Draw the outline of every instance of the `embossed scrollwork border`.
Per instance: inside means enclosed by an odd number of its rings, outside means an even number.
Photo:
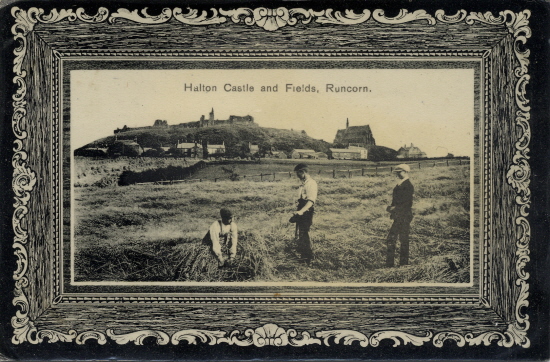
[[[377,347],[382,339],[391,339],[395,346],[403,344],[423,345],[430,342],[437,347],[442,347],[445,340],[455,341],[458,346],[489,345],[495,342],[500,346],[509,347],[517,345],[529,348],[530,342],[526,334],[529,328],[529,316],[523,312],[529,304],[529,274],[524,270],[529,261],[530,226],[527,219],[531,202],[530,183],[529,146],[531,134],[529,101],[526,96],[526,88],[530,79],[528,72],[529,60],[529,49],[523,49],[531,35],[529,24],[530,11],[526,10],[518,13],[504,11],[495,16],[491,13],[471,13],[461,10],[453,15],[447,15],[441,10],[436,11],[434,17],[423,10],[411,12],[402,9],[396,17],[387,17],[383,10],[365,10],[359,13],[351,11],[339,12],[331,9],[316,11],[297,8],[292,9],[242,8],[230,10],[211,9],[211,13],[189,9],[184,12],[181,8],[165,9],[158,15],[149,15],[146,8],[140,11],[120,9],[112,13],[102,6],[95,15],[87,15],[83,9],[53,10],[45,16],[43,9],[33,8],[26,10],[14,7],[11,11],[15,21],[11,29],[16,45],[13,70],[15,74],[13,81],[18,87],[12,97],[13,103],[12,127],[15,137],[12,160],[13,170],[12,186],[15,196],[12,223],[15,235],[13,245],[17,265],[13,275],[15,283],[13,304],[17,307],[16,315],[11,319],[14,330],[12,341],[15,345],[27,342],[34,344],[43,342],[46,337],[49,342],[71,342],[82,344],[91,339],[103,345],[109,339],[119,344],[134,343],[139,345],[148,337],[156,338],[157,344],[178,344],[182,341],[192,344],[201,343],[246,346],[303,346],[313,344],[338,344],[349,345],[356,343],[363,347]],[[63,332],[52,330],[38,330],[29,316],[29,301],[24,291],[29,284],[27,273],[29,265],[27,245],[28,234],[24,226],[29,202],[37,182],[36,172],[30,168],[27,162],[29,155],[25,147],[27,136],[27,70],[23,68],[23,61],[27,53],[27,37],[38,23],[52,24],[61,21],[97,23],[104,22],[115,23],[120,19],[145,24],[160,24],[174,19],[182,24],[199,26],[221,24],[229,21],[247,26],[257,26],[267,31],[275,31],[284,27],[310,23],[352,25],[373,21],[385,24],[400,24],[417,21],[427,22],[428,27],[437,23],[482,23],[488,26],[506,26],[514,41],[514,53],[520,65],[513,71],[516,78],[515,99],[518,109],[515,115],[515,121],[522,133],[515,145],[516,151],[506,175],[508,183],[517,192],[516,201],[520,213],[515,222],[519,229],[516,244],[516,285],[520,289],[515,311],[516,320],[509,324],[505,331],[492,331],[476,335],[470,333],[463,335],[453,332],[439,332],[435,334],[429,331],[422,337],[398,331],[380,331],[368,336],[358,331],[348,330],[319,331],[312,334],[291,329],[286,330],[274,324],[269,324],[242,332],[238,330],[232,332],[199,330],[182,330],[169,335],[165,332],[156,330],[143,330],[119,335],[111,329],[104,331]]]

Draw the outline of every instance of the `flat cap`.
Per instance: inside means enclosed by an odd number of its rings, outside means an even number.
[[[307,171],[308,170],[308,166],[304,163],[300,163],[295,166],[294,171],[298,171],[303,170]]]
[[[401,171],[406,172],[410,172],[410,166],[406,164],[400,164],[396,166],[395,166],[393,170],[393,172],[397,172]]]

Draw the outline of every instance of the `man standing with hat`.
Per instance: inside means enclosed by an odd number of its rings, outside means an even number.
[[[296,232],[298,236],[297,245],[298,252],[300,253],[303,260],[308,264],[314,259],[312,242],[309,235],[309,231],[312,224],[313,214],[318,192],[318,187],[316,181],[312,179],[308,173],[308,166],[303,163],[299,163],[294,169],[298,178],[300,179],[301,183],[298,194],[298,201],[297,210],[292,218],[296,223]]]
[[[413,218],[412,209],[414,188],[409,179],[410,167],[406,164],[400,164],[394,168],[393,173],[395,173],[399,181],[393,190],[392,203],[387,209],[393,222],[387,238],[387,246],[386,267],[394,267],[394,261],[397,238],[400,240],[400,266],[409,264],[409,242],[410,224]]]

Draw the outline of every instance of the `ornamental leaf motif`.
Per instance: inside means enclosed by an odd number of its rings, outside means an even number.
[[[18,257],[16,263],[17,267],[13,274],[13,277],[16,281],[26,274],[28,267],[28,258],[27,251],[23,244],[17,242],[13,244],[13,249],[15,249],[14,254]],[[26,238],[20,241],[24,243],[26,242]]]
[[[454,15],[446,15],[444,10],[436,10],[435,15],[436,19],[442,22],[447,23],[457,23],[461,22],[466,18],[467,14],[468,13],[464,10],[460,10]]]
[[[477,21],[489,25],[500,25],[506,23],[506,18],[503,12],[501,12],[499,17],[496,17],[490,12],[483,13],[479,12],[471,12],[466,18],[466,24],[473,25]]]
[[[477,346],[482,344],[486,346],[490,346],[494,342],[496,341],[498,346],[509,347],[513,346],[514,342],[514,339],[510,333],[502,333],[494,331],[489,331],[491,332],[486,332],[474,337],[472,333],[466,334],[465,339],[470,346]]]
[[[227,21],[226,17],[217,15],[219,14],[218,9],[212,8],[213,15],[209,18],[207,11],[202,11],[200,15],[198,14],[198,10],[187,8],[188,12],[184,14],[181,8],[174,8],[173,15],[174,18],[182,23],[190,25],[206,25],[219,24],[223,23]]]
[[[393,347],[396,347],[402,344],[406,345],[410,343],[416,346],[420,346],[427,342],[431,340],[433,336],[431,332],[426,332],[426,336],[418,336],[403,332],[397,331],[382,331],[373,334],[370,338],[370,344],[374,347],[378,346],[381,340],[386,339],[390,339],[394,342]]]
[[[252,25],[252,21],[253,21],[251,17],[252,13],[252,10],[247,8],[237,8],[239,9],[225,10],[221,9],[219,10],[220,14],[224,16],[228,16],[232,21],[234,23],[239,23],[243,18],[245,22],[245,23],[249,25]]]
[[[436,24],[436,20],[424,10],[417,10],[411,13],[407,10],[401,9],[398,15],[392,18],[385,17],[385,13],[383,9],[378,9],[373,12],[373,19],[381,23],[388,24],[400,24],[420,20],[426,20],[430,26]]]
[[[131,11],[127,9],[123,8],[118,9],[118,11],[112,14],[109,18],[109,21],[112,25],[116,20],[117,18],[121,18],[133,21],[138,23],[149,24],[158,24],[167,22],[172,16],[172,10],[168,8],[164,8],[159,15],[149,15],[147,12],[147,6],[140,11],[136,10]]]
[[[78,344],[84,344],[88,340],[96,340],[99,345],[103,345],[106,344],[107,340],[106,336],[102,333],[97,331],[88,331],[78,334],[78,335],[74,341]]]
[[[369,345],[369,341],[367,337],[362,333],[350,330],[333,330],[329,331],[325,331],[317,332],[316,336],[322,339],[324,344],[329,347],[330,343],[329,342],[331,338],[334,338],[334,344],[340,344],[341,340],[343,345],[351,345],[355,342],[359,342],[360,347],[366,347]]]
[[[108,19],[109,15],[109,11],[108,9],[104,7],[100,7],[95,15],[90,16],[85,13],[83,8],[78,8],[75,12],[77,17],[82,21],[90,23],[98,23],[103,22]]]
[[[106,331],[106,335],[120,345],[125,344],[129,342],[133,342],[137,345],[142,345],[145,338],[151,337],[155,338],[158,345],[166,345],[170,342],[170,338],[166,333],[162,331],[152,330],[143,330],[125,334],[120,334],[118,335],[114,333],[113,329],[109,329]]]
[[[35,333],[36,337],[34,339],[30,337],[29,341],[34,344],[42,343],[45,338],[48,338],[48,343],[65,342],[73,342],[77,336],[77,332],[75,330],[71,330],[67,333],[63,333],[58,331],[50,330],[40,330]]]
[[[50,24],[56,23],[66,19],[70,21],[74,21],[77,20],[77,16],[72,9],[66,10],[68,9],[63,9],[59,11],[57,9],[53,9],[48,15],[42,15],[43,11],[41,8],[41,14],[36,18],[40,22]]]
[[[432,342],[433,342],[434,346],[435,346],[439,348],[443,347],[445,341],[452,341],[456,342],[457,346],[461,347],[465,346],[466,342],[466,339],[461,335],[457,333],[453,332],[442,332],[435,335]]]
[[[219,338],[225,337],[226,332],[220,331],[194,330],[182,330],[177,332],[172,335],[171,340],[172,344],[177,345],[183,340],[190,344],[196,345],[198,341],[211,345],[215,345]]]
[[[530,182],[531,172],[529,165],[523,155],[519,154],[514,164],[510,165],[507,174],[507,178],[508,182],[518,193],[523,194],[527,194]]]
[[[530,78],[529,74],[523,74],[516,83],[515,91],[516,97],[516,103],[520,109],[524,112],[529,112],[531,107],[527,105],[529,102],[526,97],[526,87],[529,82]],[[516,70],[516,76],[520,76],[519,74],[523,72],[519,66]],[[528,59],[522,62],[522,68],[523,66],[527,67],[529,63]]]
[[[333,9],[327,9],[326,11],[317,13],[311,12],[312,16],[316,17],[316,22],[326,24],[326,23],[335,24],[359,24],[367,21],[371,16],[371,10],[366,9],[361,13],[356,13],[351,10],[346,10],[343,15],[340,11],[336,11],[333,16]]]

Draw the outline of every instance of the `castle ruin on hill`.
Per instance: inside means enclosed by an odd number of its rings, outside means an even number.
[[[174,125],[168,125],[168,122],[165,120],[155,120],[155,121],[152,127],[155,128],[180,127],[183,128],[199,128],[223,125],[254,125],[254,119],[251,115],[242,116],[230,115],[228,119],[222,120],[215,119],[214,110],[213,107],[207,119],[203,114],[198,121],[187,122]],[[114,130],[114,134],[116,134],[138,129],[151,128],[151,126],[145,127],[135,127],[137,128],[127,127],[126,125],[122,128],[118,128]]]
[[[339,129],[334,140],[334,144],[340,144],[346,147],[353,146],[368,148],[368,147],[377,145],[376,143],[369,125],[355,126],[349,126],[349,118],[346,121],[346,129]]]
[[[241,116],[230,115],[228,119],[222,120],[215,119],[214,110],[213,107],[207,118],[203,115],[201,116],[200,120],[193,122],[181,123],[176,126],[187,128],[198,128],[215,126],[224,125],[237,125],[235,124],[244,125],[249,125],[254,124],[254,119],[251,115]]]

